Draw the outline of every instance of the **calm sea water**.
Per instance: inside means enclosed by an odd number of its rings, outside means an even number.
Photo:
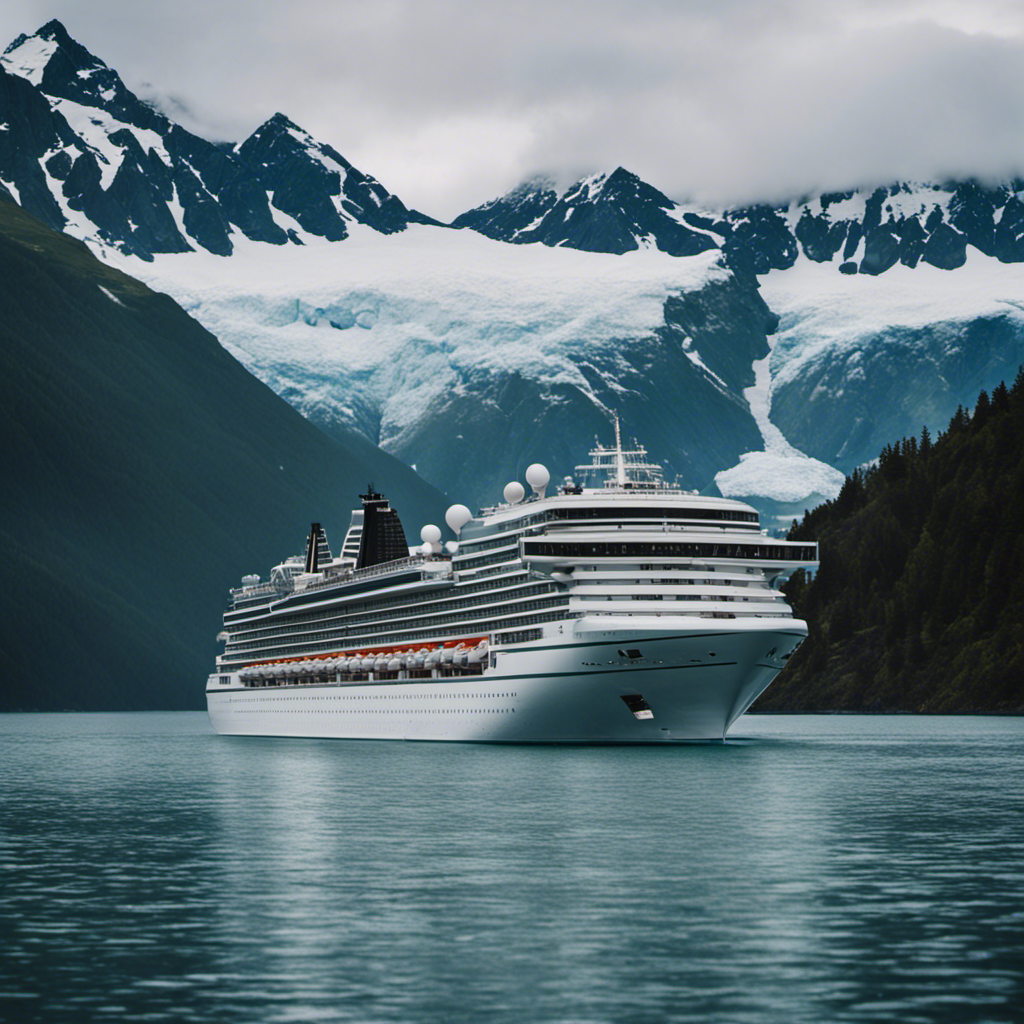
[[[639,1022],[1022,1021],[1024,1015],[1024,719],[810,716],[744,718],[726,745],[662,749],[513,747],[219,738],[201,714],[0,716],[0,1017],[7,1021],[414,1022]]]

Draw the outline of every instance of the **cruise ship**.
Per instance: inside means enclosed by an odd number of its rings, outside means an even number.
[[[793,570],[817,566],[817,545],[771,538],[760,527],[757,511],[741,501],[701,495],[672,486],[636,441],[624,448],[616,421],[614,447],[597,443],[588,461],[549,493],[549,471],[535,463],[525,473],[530,495],[519,481],[506,485],[502,502],[473,515],[464,504],[450,507],[445,520],[457,539],[442,546],[442,529],[430,523],[421,529],[421,545],[410,549],[397,510],[371,486],[352,517],[339,554],[332,555],[323,526],[312,523],[304,553],[274,566],[267,581],[248,575],[232,593],[219,638],[226,644],[207,683],[208,711],[217,733],[239,735],[515,743],[662,743],[724,740],[728,730],[775,677],[808,633],[777,588]]]

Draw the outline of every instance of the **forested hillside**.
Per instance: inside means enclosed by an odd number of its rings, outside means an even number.
[[[876,465],[849,477],[838,497],[808,513],[790,530],[789,538],[819,540],[821,567],[810,583],[801,571],[785,588],[798,614],[809,621],[811,635],[780,679],[755,706],[755,710],[817,710],[1024,713],[1024,369],[1010,389],[1001,383],[990,395],[982,391],[972,415],[961,408],[934,442],[927,432],[885,447]]]

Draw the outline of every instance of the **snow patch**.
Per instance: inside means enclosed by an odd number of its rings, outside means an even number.
[[[32,36],[23,41],[19,46],[0,56],[0,62],[6,65],[11,72],[27,79],[34,85],[39,86],[41,82],[45,68],[56,49],[58,44],[54,41],[44,39],[38,36]]]
[[[894,327],[917,329],[943,322],[966,322],[980,318],[1006,315],[1024,319],[1020,296],[1024,295],[1024,264],[1005,264],[968,246],[966,264],[952,272],[923,263],[912,269],[899,263],[879,276],[836,274],[832,266],[801,259],[789,270],[772,272],[759,278],[762,295],[770,308],[781,317],[779,329],[773,339],[772,372],[776,384],[795,380],[822,356],[856,352]]]
[[[699,353],[693,347],[692,338],[688,337],[683,340],[683,346],[684,353],[693,364],[715,382],[719,389],[726,393],[731,394],[729,387],[722,378],[712,371],[703,361]]]
[[[754,363],[755,384],[743,391],[752,415],[762,435],[766,450],[742,454],[737,465],[716,474],[715,481],[722,494],[728,497],[763,497],[787,503],[802,501],[816,494],[828,499],[837,496],[846,477],[840,471],[799,451],[787,441],[779,428],[770,422],[771,390],[772,384],[770,372],[771,356],[770,352],[765,358]],[[770,347],[775,339],[769,339]]]
[[[0,179],[5,188],[9,191],[14,200],[18,205],[22,205],[21,202],[20,193],[16,185],[8,181]]]
[[[723,496],[735,498],[751,498],[762,497],[786,503],[797,503],[818,495],[825,500],[835,498],[842,486],[845,477],[834,468],[800,453],[794,456],[770,451],[744,453],[736,466],[716,474],[715,481]]]
[[[125,156],[126,149],[110,140],[110,135],[125,129],[134,136],[144,153],[152,149],[167,167],[171,167],[171,160],[158,133],[130,125],[115,118],[100,108],[83,105],[67,99],[49,97],[53,108],[63,115],[72,129],[96,155],[101,171],[100,187],[105,191],[109,188]]]

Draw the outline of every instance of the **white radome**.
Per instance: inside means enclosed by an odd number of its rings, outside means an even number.
[[[503,493],[506,503],[514,505],[522,501],[525,495],[525,489],[522,484],[517,481],[512,481],[505,485]]]
[[[538,497],[544,497],[545,490],[550,481],[550,474],[547,468],[542,464],[536,463],[530,465],[526,471],[526,480]]]
[[[452,504],[445,513],[445,520],[450,529],[459,537],[461,530],[473,517],[469,508],[463,504]]]

